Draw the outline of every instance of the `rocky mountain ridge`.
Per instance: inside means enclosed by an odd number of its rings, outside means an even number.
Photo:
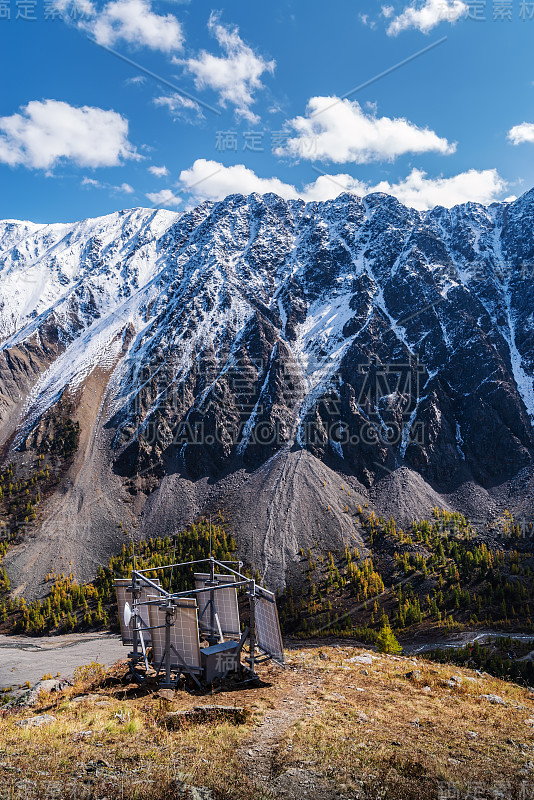
[[[5,561],[16,585],[39,594],[42,576],[61,561],[85,578],[123,541],[125,524],[136,537],[171,533],[200,513],[222,508],[228,511],[243,556],[279,586],[290,573],[300,547],[339,548],[360,538],[352,511],[359,502],[403,520],[428,514],[434,505],[458,509],[483,524],[508,508],[531,519],[534,397],[534,189],[514,202],[414,211],[388,195],[342,196],[324,203],[287,202],[274,195],[231,196],[184,213],[136,209],[74,224],[46,225],[9,221],[0,223],[0,437],[4,460],[30,461],[46,433],[49,418],[60,402],[69,407],[80,426],[80,445],[65,479],[40,516],[33,535],[12,550]]]

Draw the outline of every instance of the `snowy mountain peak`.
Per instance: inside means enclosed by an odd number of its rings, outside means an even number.
[[[234,195],[184,213],[138,208],[72,224],[42,225],[8,220],[0,224],[0,436],[15,447],[28,447],[61,398],[69,398],[82,423],[94,430],[86,459],[107,457],[113,474],[128,482],[132,492],[163,491],[162,478],[220,481],[241,470],[271,469],[295,452],[350,475],[369,493],[383,476],[407,469],[419,474],[429,489],[447,496],[467,483],[486,493],[532,465],[534,405],[534,285],[533,192],[512,203],[485,207],[475,204],[418,212],[379,192],[362,198],[347,194],[323,203],[286,202],[275,195]],[[95,407],[87,392],[99,397],[92,417],[79,410]]]

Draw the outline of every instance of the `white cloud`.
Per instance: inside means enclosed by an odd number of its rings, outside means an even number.
[[[128,121],[115,111],[85,106],[78,108],[57,100],[31,101],[19,113],[0,118],[0,161],[12,166],[21,165],[36,169],[50,169],[65,159],[83,167],[117,166],[127,159],[139,159],[134,146],[128,141]]]
[[[156,206],[161,206],[170,208],[178,206],[182,202],[182,198],[177,196],[169,189],[162,189],[161,191],[152,193],[147,193],[147,198]]]
[[[373,20],[371,20],[368,14],[360,13],[358,17],[360,21],[363,25],[371,28],[372,29],[376,28],[376,22]]]
[[[169,171],[166,166],[160,166],[160,167],[153,165],[148,168],[148,171],[153,175],[159,178],[165,177],[169,175]]]
[[[524,122],[511,128],[508,134],[508,140],[514,145],[518,145],[522,143],[534,143],[534,124],[532,123]]]
[[[314,181],[304,186],[303,190],[298,195],[307,202],[321,202],[335,198],[340,194],[346,192],[355,194],[362,197],[372,191],[367,184],[354,178],[347,174],[337,174],[335,175],[321,175]]]
[[[439,205],[448,207],[469,201],[487,204],[496,200],[506,185],[494,169],[481,171],[471,170],[449,178],[428,178],[424,172],[415,169],[404,179],[396,183],[382,181],[374,185],[360,181],[347,174],[323,175],[299,190],[295,186],[283,182],[277,178],[261,178],[243,164],[227,167],[215,161],[198,159],[191,167],[180,174],[181,189],[188,192],[195,202],[207,200],[218,201],[233,193],[248,195],[254,192],[261,194],[272,192],[287,200],[301,198],[306,201],[323,201],[334,198],[345,191],[362,196],[374,192],[382,192],[393,195],[408,206],[423,210]]]
[[[368,190],[383,192],[393,195],[406,205],[422,210],[432,208],[437,205],[449,207],[470,201],[484,204],[488,204],[497,200],[506,187],[506,183],[499,175],[496,169],[478,170],[472,169],[448,178],[427,178],[426,173],[420,170],[414,169],[404,180],[392,184],[384,180]]]
[[[193,100],[178,93],[174,93],[167,96],[161,96],[154,99],[155,106],[166,107],[172,116],[176,119],[185,119],[191,122],[191,116],[193,112],[196,120],[204,119],[204,115],[198,103]]]
[[[127,183],[123,183],[118,186],[87,177],[84,177],[81,182],[82,187],[105,189],[115,193],[133,194],[135,191],[131,185]]]
[[[129,78],[125,80],[125,84],[128,85],[143,85],[146,81],[146,77],[143,75],[138,75]]]
[[[308,101],[306,117],[299,116],[288,122],[298,135],[288,139],[285,145],[275,151],[277,155],[288,155],[313,161],[320,160],[342,163],[350,162],[363,163],[379,160],[392,160],[401,155],[409,153],[437,152],[443,154],[453,153],[457,147],[427,128],[421,128],[403,118],[378,117],[371,113],[365,113],[358,102],[334,97],[313,97]]]
[[[167,52],[178,51],[182,50],[184,38],[181,24],[171,13],[164,16],[154,13],[149,0],[113,0],[106,5],[100,13],[93,12],[90,19],[79,23],[81,27],[92,34],[98,44],[111,47],[120,42]]]
[[[226,55],[219,57],[202,50],[198,57],[176,62],[183,64],[193,74],[197,89],[210,88],[219,93],[219,104],[225,108],[228,102],[235,106],[236,114],[253,123],[258,121],[258,117],[249,109],[255,101],[254,92],[264,88],[260,79],[263,73],[273,73],[275,66],[275,61],[267,61],[239,38],[239,28],[226,26],[219,21],[219,14],[212,13],[207,26]]]
[[[468,13],[468,5],[462,0],[424,0],[424,2],[414,3],[404,8],[401,14],[391,19],[386,31],[388,35],[395,36],[405,30],[414,28],[424,33],[428,33],[441,22],[448,22],[453,23]],[[381,14],[388,19],[392,17],[394,9],[390,6],[384,6]]]
[[[217,162],[204,159],[197,159],[191,168],[182,171],[180,175],[180,181],[185,190],[189,190],[197,200],[219,200],[233,193],[249,194],[256,192],[261,194],[273,192],[286,199],[296,199],[299,195],[294,187],[284,183],[276,178],[260,178],[253,171],[242,164],[226,167]]]

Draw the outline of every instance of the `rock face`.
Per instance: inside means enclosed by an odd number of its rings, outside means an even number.
[[[18,696],[14,702],[15,705],[28,706],[32,706],[36,704],[39,698],[40,692],[60,692],[71,683],[68,681],[53,679],[42,679],[29,689]]]
[[[67,549],[74,570],[84,578],[121,543],[117,522],[127,522],[138,535],[169,534],[204,510],[228,508],[243,556],[280,584],[289,573],[301,546],[339,547],[358,536],[349,510],[360,501],[403,519],[428,513],[434,505],[456,508],[484,520],[507,507],[531,517],[534,396],[534,190],[514,202],[486,207],[475,204],[418,212],[381,193],[361,198],[346,194],[325,203],[286,202],[273,195],[232,196],[184,214],[137,209],[75,224],[42,226],[9,221],[0,224],[0,440],[5,458],[34,447],[49,411],[62,398],[73,404],[81,428],[80,447],[60,494],[50,500],[35,539],[12,554],[7,562],[14,581],[37,593],[40,578]]]
[[[48,714],[42,714],[34,717],[25,719],[15,722],[15,725],[22,727],[41,727],[52,723],[56,721],[56,717]]]

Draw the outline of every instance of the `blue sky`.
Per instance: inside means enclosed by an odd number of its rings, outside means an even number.
[[[70,221],[136,206],[159,206],[182,211],[206,199],[219,199],[232,192],[275,191],[283,196],[322,201],[347,190],[361,194],[375,190],[388,191],[418,209],[467,201],[490,202],[517,196],[534,186],[534,73],[531,56],[534,31],[534,4],[516,0],[390,0],[371,2],[276,0],[263,5],[237,0],[226,6],[195,0],[187,3],[141,0],[0,0],[0,63],[3,75],[0,111],[0,218],[30,219],[37,222]]]

